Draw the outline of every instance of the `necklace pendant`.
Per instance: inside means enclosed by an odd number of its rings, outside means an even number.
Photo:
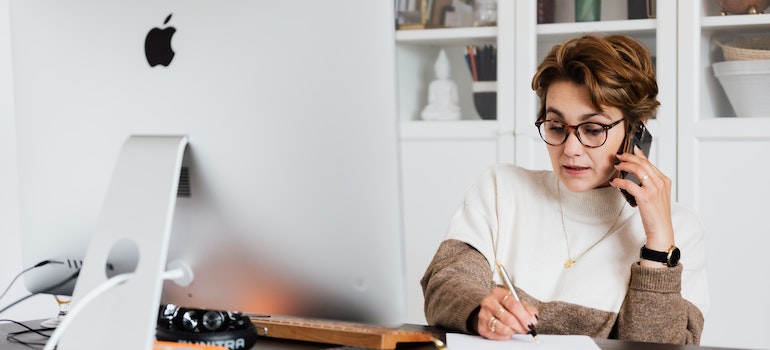
[[[563,264],[563,265],[565,269],[568,268],[570,268],[573,264],[574,266],[575,260],[571,259],[569,259]]]

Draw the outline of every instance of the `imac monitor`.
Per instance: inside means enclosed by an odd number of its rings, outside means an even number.
[[[393,325],[402,322],[405,301],[397,123],[393,5],[386,1],[332,0],[273,1],[237,0],[193,1],[11,0],[11,28],[24,266],[50,259],[78,260],[84,258],[95,229],[122,145],[132,135],[183,135],[188,141],[183,163],[185,193],[176,198],[167,261],[182,261],[192,268],[195,279],[186,288],[166,280],[161,302],[185,306],[250,313],[306,316]],[[73,284],[54,290],[46,289],[72,273],[66,267],[51,265],[29,274],[25,284],[32,292],[72,293]],[[125,262],[118,249],[110,268],[121,270]]]

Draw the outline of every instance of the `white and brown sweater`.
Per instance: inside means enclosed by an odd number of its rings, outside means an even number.
[[[595,337],[666,343],[698,343],[709,304],[705,265],[705,243],[702,223],[693,212],[677,204],[671,204],[676,244],[683,254],[678,267],[659,269],[638,266],[640,248],[646,241],[638,210],[627,205],[618,191],[610,186],[577,194],[562,186],[557,193],[557,178],[552,171],[531,171],[512,165],[498,165],[481,175],[467,192],[463,203],[452,218],[445,240],[438,249],[421,282],[425,298],[425,313],[428,323],[467,333],[476,333],[471,321],[481,301],[495,285],[502,285],[493,269],[495,258],[506,266],[522,299],[539,308],[538,332],[544,334],[582,334]],[[569,257],[559,206],[559,191],[572,259],[577,257],[602,237],[613,225],[621,207],[622,211],[609,236],[587,252],[570,269],[562,266]]]

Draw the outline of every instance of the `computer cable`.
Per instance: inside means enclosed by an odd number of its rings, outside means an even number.
[[[50,334],[43,333],[54,329],[52,328],[42,328],[34,329],[30,327],[23,323],[14,320],[6,319],[0,319],[0,322],[8,322],[13,323],[21,327],[25,328],[25,330],[13,332],[8,333],[6,337],[8,341],[24,345],[29,347],[36,346],[44,346],[46,342],[28,341],[22,340],[18,338],[21,335],[30,333],[34,333],[40,336],[44,339],[50,338]]]
[[[25,269],[15,276],[13,279],[7,287],[1,295],[0,293],[0,301],[4,297],[15,283],[19,277],[20,277],[27,272],[28,272],[36,268],[38,268],[46,265],[53,262],[52,260],[45,260],[31,267],[29,267]]]
[[[44,293],[49,290],[54,290],[64,285],[77,278],[79,274],[79,270],[67,278],[60,282],[38,293],[32,293],[26,296],[21,298],[1,309],[0,310],[0,314],[1,314],[12,307],[38,294]]]
[[[68,313],[68,316],[62,320],[62,321],[56,329],[51,335],[43,350],[53,350],[64,332],[83,309],[101,294],[130,279],[133,275],[133,273],[126,273],[124,274],[116,275],[99,284],[80,299]]]
[[[129,280],[135,273],[125,273],[114,276],[101,283],[91,290],[81,298],[78,299],[74,306],[51,335],[43,350],[54,350],[61,337],[73,321],[84,308],[100,295],[117,286]],[[189,272],[182,268],[178,268],[164,272],[160,277],[164,280],[170,280],[183,279],[188,277]]]

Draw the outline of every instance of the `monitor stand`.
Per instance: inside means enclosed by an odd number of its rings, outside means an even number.
[[[185,136],[132,136],[123,145],[112,177],[94,233],[91,239],[73,295],[73,309],[77,307],[79,300],[108,279],[105,269],[109,256],[117,247],[122,252],[133,252],[138,260],[132,277],[125,282],[110,289],[86,305],[71,321],[69,328],[65,329],[59,344],[59,350],[152,350],[163,282],[162,275],[166,268],[167,254],[182,161],[187,142]]]

